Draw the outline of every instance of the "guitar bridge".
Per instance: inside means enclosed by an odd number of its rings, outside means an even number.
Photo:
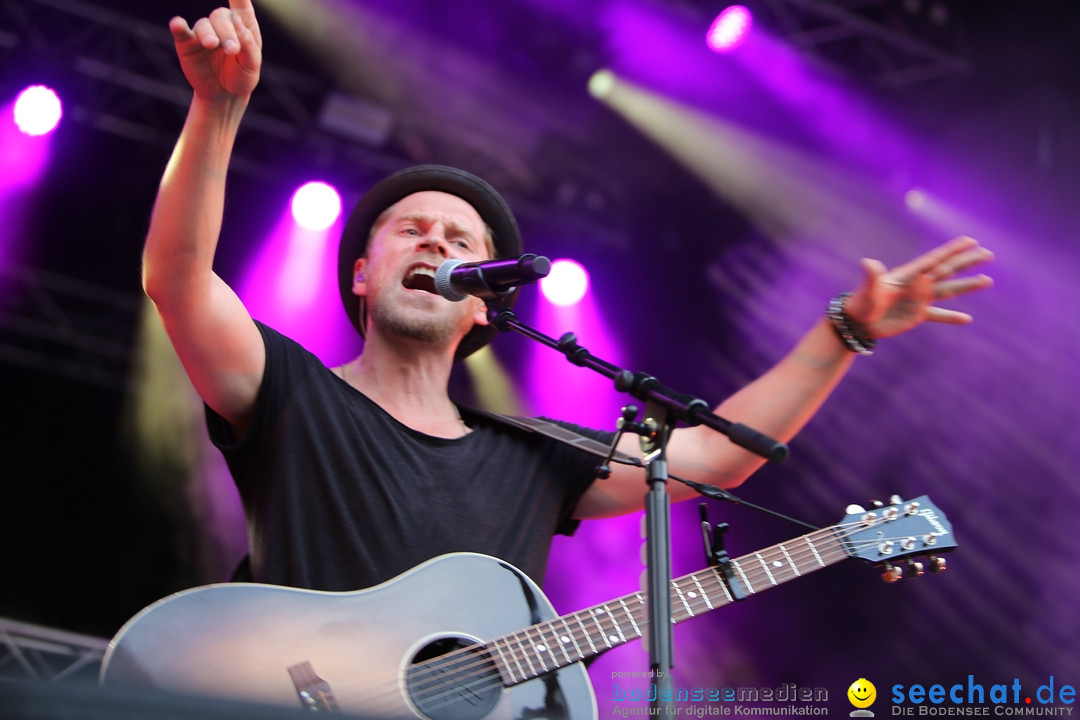
[[[305,661],[288,668],[288,672],[296,690],[303,709],[318,712],[339,712],[338,706],[329,683],[317,675],[309,661]]]

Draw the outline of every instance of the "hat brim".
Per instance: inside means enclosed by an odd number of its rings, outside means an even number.
[[[495,189],[481,178],[460,169],[438,165],[420,165],[398,171],[375,184],[357,203],[346,222],[339,247],[339,285],[342,301],[351,321],[361,335],[365,335],[364,318],[361,312],[361,298],[352,292],[355,260],[365,255],[372,227],[379,216],[388,208],[411,194],[426,191],[440,191],[460,197],[472,206],[492,232],[496,257],[513,257],[523,253],[523,245],[518,225],[508,205]],[[462,340],[455,354],[455,360],[461,360],[490,342],[498,331],[494,327],[476,325]],[[511,307],[517,295],[517,289],[501,301]]]

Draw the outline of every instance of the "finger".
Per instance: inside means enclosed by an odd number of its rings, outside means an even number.
[[[885,265],[876,259],[864,258],[859,261],[863,271],[863,279],[859,286],[849,298],[845,304],[845,309],[849,316],[861,322],[866,320],[868,315],[872,312],[875,304],[874,299],[874,288],[887,271]]]
[[[930,271],[938,278],[945,278],[974,266],[994,260],[994,253],[986,248],[976,247],[957,256],[943,263],[937,269]]]
[[[894,269],[891,273],[901,282],[907,282],[919,275],[933,273],[934,269],[949,263],[951,259],[960,254],[970,251],[978,246],[978,242],[971,237],[961,236],[939,246]]]
[[[939,281],[947,279],[958,273],[976,265],[988,262],[994,257],[992,252],[982,247],[976,247],[944,261],[924,273],[934,281]]]
[[[201,46],[208,50],[213,50],[220,46],[221,42],[219,37],[213,26],[208,18],[200,18],[192,27],[192,31]]]
[[[976,276],[940,281],[934,285],[934,296],[936,300],[946,299],[960,295],[966,294],[991,287],[993,283],[993,279],[983,273]]]
[[[887,272],[887,267],[879,260],[868,258],[862,258],[859,263],[864,272],[864,286],[870,286],[879,278]]]
[[[237,16],[234,24],[240,43],[239,63],[246,70],[250,72],[257,72],[261,65],[262,56],[261,51],[261,44],[257,35],[244,25]]]
[[[256,43],[261,47],[262,40],[254,9],[251,0],[230,0],[229,5],[235,16],[239,18],[243,24],[253,35]]]
[[[171,19],[168,26],[171,33],[176,43],[182,43],[189,42],[197,37],[188,25],[187,21],[183,17],[177,16]]]
[[[217,8],[210,14],[209,19],[214,30],[220,40],[221,46],[227,55],[239,53],[241,46],[233,13],[229,8]]]
[[[973,322],[973,317],[967,313],[936,307],[930,307],[927,311],[926,320],[946,324],[969,324]]]

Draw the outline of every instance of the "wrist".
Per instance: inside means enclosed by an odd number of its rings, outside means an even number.
[[[203,122],[209,124],[221,124],[227,126],[238,125],[246,110],[250,100],[250,95],[241,96],[225,94],[206,96],[194,92],[189,113]]]
[[[876,345],[876,340],[863,325],[854,321],[848,314],[845,307],[847,299],[852,295],[849,291],[837,295],[828,304],[825,315],[837,336],[846,348],[852,352],[863,355],[871,355]]]

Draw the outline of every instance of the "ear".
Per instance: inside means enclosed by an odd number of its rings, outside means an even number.
[[[362,297],[366,295],[366,282],[365,271],[366,259],[362,257],[354,261],[353,272],[353,281],[352,290],[353,294]]]
[[[485,326],[490,325],[487,312],[487,306],[483,299],[475,296],[469,299],[474,301],[476,308],[473,319],[476,325]]]

